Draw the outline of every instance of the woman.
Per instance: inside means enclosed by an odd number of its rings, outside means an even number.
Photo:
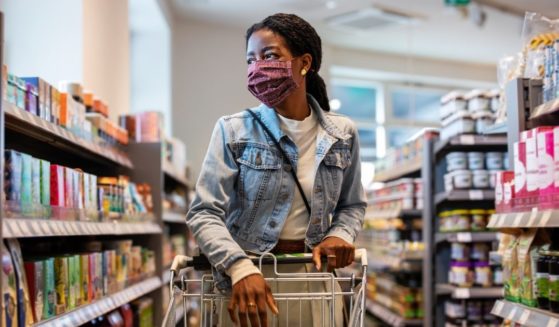
[[[353,242],[362,225],[366,204],[360,178],[359,145],[355,126],[348,118],[330,113],[325,84],[318,73],[322,58],[321,39],[310,24],[295,15],[275,14],[249,28],[246,35],[246,43],[248,70],[248,90],[263,103],[259,107],[220,119],[215,127],[198,182],[196,195],[187,218],[187,224],[193,232],[202,252],[207,255],[216,272],[216,287],[225,292],[232,291],[228,310],[232,321],[243,326],[267,326],[267,305],[274,314],[282,315],[282,308],[277,306],[262,274],[248,258],[246,253],[301,253],[311,249],[316,269],[321,270],[320,255],[328,256],[327,267],[329,271],[349,265],[353,259]]]

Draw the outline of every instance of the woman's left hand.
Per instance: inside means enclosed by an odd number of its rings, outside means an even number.
[[[337,268],[342,268],[348,266],[353,262],[354,258],[355,247],[349,243],[340,238],[331,236],[325,239],[313,249],[313,261],[318,271],[320,271],[322,267],[321,262],[321,255],[327,255],[327,271],[330,272]]]

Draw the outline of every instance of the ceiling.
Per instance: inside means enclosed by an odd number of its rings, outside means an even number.
[[[517,52],[521,48],[520,37],[523,20],[521,16],[508,13],[481,5],[486,14],[486,21],[482,27],[477,26],[470,20],[463,17],[459,11],[446,7],[443,0],[242,0],[166,0],[171,2],[175,16],[180,20],[189,19],[206,21],[227,26],[247,27],[268,15],[278,12],[289,12],[297,14],[309,21],[318,31],[325,43],[341,47],[450,60],[495,64],[500,57]],[[366,31],[351,32],[330,26],[326,21],[327,18],[372,6],[383,7],[419,17],[418,23],[405,25],[395,24],[380,27]],[[525,10],[542,12],[551,17],[559,17],[559,9],[558,0],[477,0],[481,3],[490,3],[505,7],[513,12],[521,13]],[[327,4],[333,5],[329,9]]]

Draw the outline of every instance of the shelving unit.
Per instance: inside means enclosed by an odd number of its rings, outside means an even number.
[[[460,190],[446,191],[439,193],[435,196],[435,204],[438,205],[444,202],[451,201],[494,201],[495,197],[494,190],[486,190],[472,189],[470,190]]]
[[[476,151],[502,151],[506,145],[507,140],[506,136],[496,135],[484,135],[466,134],[464,135],[459,135],[436,143],[434,151],[437,159],[450,152],[461,151],[471,151],[474,146]]]
[[[487,298],[491,299],[495,298],[499,298],[503,296],[503,287],[473,287],[469,288],[463,287],[458,287],[448,284],[438,284],[436,287],[436,293],[439,295],[447,295],[454,299],[478,299]]]
[[[521,324],[522,326],[537,327],[541,326],[548,327],[555,327],[559,326],[559,314],[556,314],[535,308],[528,307],[524,305],[504,300],[498,300],[495,304],[491,312],[492,314],[515,323]]]
[[[441,232],[435,234],[435,242],[438,243],[444,242],[461,243],[484,242],[490,242],[499,240],[497,232],[462,232],[440,233]]]
[[[488,227],[492,228],[548,228],[559,227],[559,210],[546,210],[538,211],[536,207],[531,211],[499,214],[495,214],[491,216]]]
[[[422,211],[413,209],[393,209],[389,210],[374,210],[365,214],[365,219],[380,219],[401,218],[413,218],[422,216]]]
[[[163,213],[163,221],[166,223],[185,224],[186,218],[186,213],[182,214],[174,212],[168,211],[164,212]]]
[[[366,310],[372,314],[379,318],[385,323],[393,327],[418,326],[422,326],[422,319],[407,319],[396,314],[380,304],[376,303],[372,301],[366,301]]]
[[[161,280],[157,277],[152,277],[129,287],[121,291],[106,297],[87,305],[82,306],[76,309],[50,319],[39,322],[34,326],[78,326],[86,323],[97,317],[119,308],[121,306],[156,290],[161,287]]]
[[[418,174],[421,169],[422,165],[422,161],[420,157],[420,159],[415,159],[398,165],[399,166],[392,169],[375,174],[374,181],[377,182],[385,182],[396,179],[400,178],[407,177]]]

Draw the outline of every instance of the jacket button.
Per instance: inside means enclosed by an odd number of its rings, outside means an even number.
[[[283,167],[286,172],[290,172],[292,168],[291,169],[291,165],[287,164],[285,164],[284,167]]]
[[[288,193],[284,193],[280,196],[280,200],[282,201],[286,201],[288,199],[289,195]]]
[[[322,192],[322,188],[320,186],[316,186],[315,189],[315,193],[319,193]]]
[[[320,223],[321,220],[319,218],[315,218],[311,220],[311,223],[315,225]]]
[[[277,225],[276,221],[273,220],[269,222],[269,226],[272,228],[275,228]]]

